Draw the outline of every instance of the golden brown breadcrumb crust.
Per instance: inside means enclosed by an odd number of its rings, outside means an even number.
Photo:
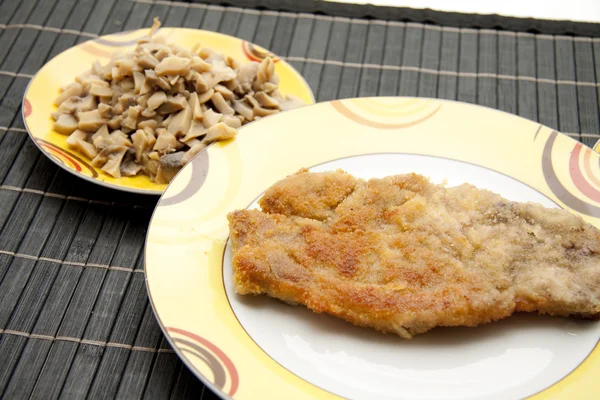
[[[504,318],[517,311],[527,311],[553,315],[597,318],[600,314],[600,232],[580,218],[563,210],[545,208],[537,204],[511,202],[494,193],[467,184],[450,188],[430,183],[425,177],[414,174],[400,175],[366,181],[358,179],[342,171],[317,173],[302,170],[270,187],[260,201],[262,209],[234,211],[228,216],[232,243],[235,289],[240,294],[267,294],[293,304],[302,304],[316,312],[332,314],[360,326],[371,327],[383,332],[394,332],[407,339],[438,326],[473,326]]]

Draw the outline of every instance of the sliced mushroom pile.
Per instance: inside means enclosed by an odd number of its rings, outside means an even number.
[[[168,183],[185,163],[212,142],[229,139],[235,136],[238,128],[247,123],[278,112],[304,105],[299,99],[284,95],[278,91],[279,78],[274,69],[272,58],[265,58],[261,63],[251,62],[241,65],[231,58],[198,46],[191,51],[157,38],[149,37],[140,41],[134,51],[126,54],[115,53],[109,63],[103,66],[98,62],[94,63],[91,70],[77,77],[74,82],[65,87],[55,101],[59,109],[52,114],[55,131],[68,136],[67,144],[92,160],[91,164],[116,178],[145,174],[158,183]]]

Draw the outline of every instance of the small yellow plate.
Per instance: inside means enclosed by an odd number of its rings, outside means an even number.
[[[97,59],[104,65],[115,51],[127,52],[134,49],[138,40],[149,34],[149,28],[104,36],[80,44],[61,53],[41,68],[31,81],[24,95],[22,108],[25,125],[32,139],[43,153],[64,169],[89,181],[114,189],[143,194],[160,195],[167,185],[154,183],[146,176],[124,177],[117,179],[90,165],[90,160],[83,155],[69,149],[66,144],[67,136],[52,131],[53,121],[50,114],[57,109],[53,102],[61,87],[72,82],[76,76],[91,68],[92,63]],[[179,28],[161,28],[155,35],[165,37],[168,41],[190,49],[197,43],[231,57],[241,62],[260,61],[267,56],[276,57],[275,69],[280,77],[280,88],[282,93],[296,96],[308,104],[314,104],[314,97],[310,88],[304,79],[292,66],[261,47],[231,36],[203,30]]]
[[[256,206],[256,201],[270,185],[304,167],[316,171],[343,169],[364,179],[416,171],[450,187],[466,182],[495,191],[511,200],[537,202],[549,207],[562,207],[600,228],[600,156],[588,147],[537,123],[499,111],[457,102],[412,98],[365,98],[333,101],[286,112],[245,126],[234,140],[214,144],[188,164],[169,185],[153,214],[146,241],[145,266],[149,295],[157,318],[174,349],[196,375],[224,398],[248,399],[259,398],[286,399],[333,398],[374,399],[508,399],[512,398],[563,399],[600,398],[600,347],[600,323],[525,314],[475,328],[438,328],[408,341],[393,335],[385,335],[262,296],[238,296],[233,289],[227,215],[230,211]]]

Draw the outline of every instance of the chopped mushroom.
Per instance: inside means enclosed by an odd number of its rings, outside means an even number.
[[[301,107],[305,104],[302,100],[294,96],[288,95],[283,98],[285,99],[279,100],[281,110],[284,111],[290,110]]]
[[[54,104],[59,105],[64,101],[73,96],[80,96],[83,92],[83,87],[80,83],[76,82],[73,82],[65,88],[59,96],[55,99]]]
[[[238,69],[240,65],[236,60],[229,56],[226,56],[225,59],[226,65],[235,70],[236,69]]]
[[[79,151],[83,154],[90,159],[92,159],[97,156],[98,153],[95,146],[93,144],[86,141],[88,134],[80,130],[76,130],[67,138],[66,142],[69,147],[75,149]]]
[[[159,134],[153,149],[154,150],[164,154],[172,152],[176,149],[180,147],[181,144],[172,133],[166,131]]]
[[[114,130],[110,135],[111,140],[113,144],[121,145],[129,147],[133,145],[126,134],[119,130]]]
[[[221,122],[213,126],[208,129],[206,136],[204,140],[209,143],[214,141],[227,140],[232,138],[236,135],[237,131],[233,128],[222,122]]]
[[[257,73],[260,65],[258,62],[252,61],[241,66],[238,73],[238,80],[242,86],[246,85],[249,89],[256,78]]]
[[[98,113],[101,118],[110,118],[111,116],[112,111],[112,107],[106,104],[99,104],[98,107]]]
[[[123,111],[127,109],[128,107],[137,104],[136,97],[133,93],[125,93],[119,98],[118,102],[121,106],[123,109]]]
[[[241,128],[242,122],[239,118],[232,116],[228,116],[223,119],[223,121],[224,123],[229,126],[235,129]]]
[[[193,157],[203,150],[207,146],[205,143],[201,142],[199,143],[194,145],[186,152],[181,161],[182,165],[184,165],[188,163]]]
[[[123,161],[120,167],[120,171],[121,175],[126,176],[134,176],[138,174],[143,168],[143,166],[137,163],[132,159],[125,159],[127,160]]]
[[[187,144],[190,148],[195,146],[195,145],[203,143],[200,139],[196,138],[194,138],[187,141],[186,142],[186,146]]]
[[[167,75],[166,77],[168,81],[171,85],[172,87],[177,83],[179,79],[179,75]]]
[[[148,110],[150,109],[146,109],[142,111],[141,116],[145,118],[155,118],[157,117],[157,113],[154,111]]]
[[[119,74],[122,76],[131,76],[133,72],[134,64],[134,63],[133,59],[129,59],[125,58],[124,59],[120,59],[115,62],[115,65],[117,65],[119,69]]]
[[[173,114],[169,114],[168,117],[163,120],[159,125],[162,128],[166,128],[169,124],[173,118],[175,114],[171,113]]]
[[[110,87],[102,86],[95,83],[90,86],[89,93],[92,95],[102,97],[110,97],[112,96],[114,92],[113,91]]]
[[[51,114],[56,132],[68,135],[67,145],[91,159],[94,166],[101,167],[106,173],[115,177],[132,176],[142,173],[159,183],[167,183],[186,162],[212,142],[234,138],[237,129],[245,124],[280,111],[301,106],[301,102],[295,97],[282,95],[278,89],[279,81],[273,61],[267,57],[261,62],[239,63],[234,59],[198,45],[191,50],[169,43],[162,37],[152,37],[161,23],[155,20],[149,36],[139,40],[135,50],[125,53],[115,52],[105,66],[95,61],[89,70],[77,76],[73,82],[63,87],[55,102],[57,108]]]
[[[139,117],[142,110],[141,106],[140,105],[132,107],[129,107],[127,111],[127,116],[122,122],[122,126],[125,127],[129,128],[132,130],[136,130],[137,128],[137,122]]]
[[[167,130],[176,136],[185,134],[189,130],[192,119],[192,113],[191,108],[188,104],[184,109],[174,116],[168,125]]]
[[[124,120],[124,116],[122,115],[118,115],[111,118],[111,119],[108,123],[108,127],[111,129],[117,129],[122,126],[121,125],[122,121]]]
[[[87,139],[88,134],[87,133],[80,130],[76,130],[67,138],[66,143],[70,146],[75,146],[77,140],[83,140]]]
[[[221,119],[223,115],[219,113],[214,112],[212,109],[208,109],[203,115],[203,123],[206,128],[209,128],[217,124]]]
[[[156,67],[157,64],[158,66],[159,61],[151,54],[146,53],[144,54],[138,58],[138,65],[144,69],[152,69]]]
[[[94,83],[106,86],[109,86],[107,82],[103,80],[100,76],[92,71],[89,71],[76,77],[75,81],[79,83],[83,86],[83,91],[89,90],[90,86]]]
[[[259,66],[257,73],[256,78],[253,84],[253,89],[256,91],[262,90],[265,82],[269,82],[271,78],[274,74],[274,70],[275,66],[271,58],[268,57],[263,60]]]
[[[147,119],[149,120],[140,121],[138,124],[138,128],[142,129],[149,128],[153,130],[157,128],[158,124],[158,122],[154,119]]]
[[[73,115],[69,114],[60,114],[58,118],[54,123],[53,128],[56,132],[67,135],[75,131],[78,127],[78,121]]]
[[[75,105],[75,113],[83,112],[92,110],[97,106],[97,102],[93,95],[88,95],[84,97],[72,97],[73,101]],[[60,106],[59,109],[60,111]]]
[[[207,72],[211,70],[212,70],[212,64],[209,63],[205,61],[201,58],[197,56],[193,56],[191,60],[191,67],[194,71],[201,72]]]
[[[170,91],[172,93],[179,93],[184,95],[184,97],[188,97],[186,96],[185,95],[186,87],[183,78],[178,77],[180,78],[177,78],[176,82],[172,84]],[[189,91],[188,94],[189,96]]]
[[[156,58],[160,61],[162,62],[164,59],[172,55],[172,50],[168,47],[163,45],[163,46],[159,48],[159,49],[155,54]]]
[[[182,160],[184,156],[184,152],[178,152],[162,156],[159,161],[159,165],[156,176],[156,183],[169,183],[181,168],[182,164]]]
[[[139,95],[142,90],[142,88],[146,82],[146,75],[141,72],[135,71],[133,72],[134,82],[134,93]],[[144,88],[149,89],[149,85],[148,85]]]
[[[244,117],[246,120],[251,121],[253,120],[254,116],[252,109],[252,107],[250,107],[242,101],[237,101],[237,100],[233,102],[233,107],[236,112]]]
[[[111,142],[110,134],[106,125],[104,125],[98,129],[92,136],[92,142],[97,148],[102,149],[108,146]]]
[[[227,103],[223,97],[220,92],[215,92],[210,100],[214,103],[213,104],[218,111],[223,114],[230,115],[234,115],[235,113],[234,109]]]
[[[99,109],[90,111],[78,113],[79,120],[78,124],[78,128],[88,132],[92,132],[97,130],[104,125],[108,124],[108,119],[101,117]]]
[[[155,160],[149,159],[146,164],[146,166],[145,170],[154,182],[155,181],[155,177],[158,170],[159,164],[157,160]]]
[[[153,94],[152,92],[148,92],[144,94],[139,96],[137,99],[137,105],[143,106],[144,110],[146,106],[147,108],[147,102],[149,99]]]
[[[139,91],[139,95],[144,95],[148,93],[151,89],[152,87],[148,80],[149,79],[145,79]]]
[[[214,89],[215,91],[220,93],[223,97],[225,99],[229,101],[233,99],[234,97],[234,93],[229,89],[225,86],[218,84],[219,85],[215,85]]]
[[[123,157],[127,151],[127,147],[123,146],[116,145],[112,145],[105,148],[92,160],[91,165],[97,167],[101,167],[102,170],[108,174],[116,178],[121,178],[120,167]]]
[[[159,79],[155,71],[147,69],[147,70],[144,71],[145,77],[145,83],[152,86],[153,85],[157,85],[158,83],[158,79]]]
[[[99,149],[103,149],[107,147],[113,145],[126,146],[128,147],[133,145],[126,134],[119,130],[116,130],[109,134],[106,124],[96,131],[91,138],[93,143],[95,147]]]
[[[157,78],[157,80],[156,85],[163,90],[168,91],[172,90],[171,89],[171,86],[169,81],[168,80],[165,76],[161,76]]]
[[[252,96],[250,95],[246,95],[245,94],[244,99],[248,105],[249,105],[252,107],[260,107],[260,105],[256,99]]]
[[[164,58],[154,69],[158,75],[186,75],[190,68],[192,61],[186,58],[175,56],[170,56]]]
[[[168,96],[165,102],[158,107],[157,112],[160,114],[172,114],[173,112],[177,112],[185,108],[187,104],[185,97],[181,96]]]
[[[146,133],[142,130],[137,130],[131,137],[133,144],[133,148],[135,152],[136,160],[138,162],[140,162],[144,153],[148,150],[148,146],[149,142]]]
[[[102,67],[99,61],[97,60],[93,62],[92,67],[92,73],[98,76],[99,75],[102,73]]]
[[[110,75],[114,81],[120,81],[123,77],[120,72],[120,70],[118,67],[114,66],[111,67]]]
[[[279,110],[269,109],[264,108],[259,106],[260,107],[254,107],[253,111],[255,120],[258,117],[263,117],[271,115],[276,113],[280,111]]]
[[[199,93],[203,93],[209,90],[210,89],[202,75],[198,75],[196,78],[195,83],[195,90]]]
[[[255,98],[260,105],[261,106],[267,108],[275,109],[279,107],[279,103],[275,98],[270,96],[264,92],[260,91],[255,93]]]
[[[198,96],[198,102],[199,104],[203,104],[209,101],[212,97],[214,93],[214,89],[210,89],[205,92],[199,95]]]
[[[208,72],[201,73],[201,75],[208,88],[213,88],[221,82],[228,81],[236,78],[236,73],[231,68],[227,67],[220,69],[214,69]]]
[[[188,99],[188,103],[192,112],[192,118],[194,121],[198,121],[202,120],[203,116],[203,113],[201,109],[201,103],[199,102],[199,98],[198,94],[195,92],[191,94],[190,95]]]
[[[263,85],[263,89],[265,93],[270,93],[276,90],[278,86],[274,83],[269,81],[270,82],[265,82]],[[275,76],[277,76],[276,74]]]
[[[88,95],[84,97],[73,96],[61,103],[56,112],[51,115],[56,120],[60,114],[76,114],[80,112],[89,111],[97,107],[97,103],[94,96]]]
[[[190,126],[190,127],[185,136],[181,141],[187,144],[188,144],[190,140],[197,138],[206,134],[207,130],[203,123],[193,120]]]

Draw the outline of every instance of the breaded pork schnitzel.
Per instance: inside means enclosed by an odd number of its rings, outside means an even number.
[[[270,187],[260,201],[262,210],[242,210],[229,213],[235,287],[239,294],[265,294],[293,304],[302,304],[318,313],[328,313],[360,326],[371,327],[383,332],[394,332],[407,339],[438,326],[474,326],[507,317],[518,311],[596,319],[600,316],[600,232],[580,218],[564,210],[545,208],[538,204],[510,202],[499,195],[467,184],[450,188],[430,183],[427,178],[415,174],[401,175],[363,181],[343,172],[310,173],[304,169]]]

